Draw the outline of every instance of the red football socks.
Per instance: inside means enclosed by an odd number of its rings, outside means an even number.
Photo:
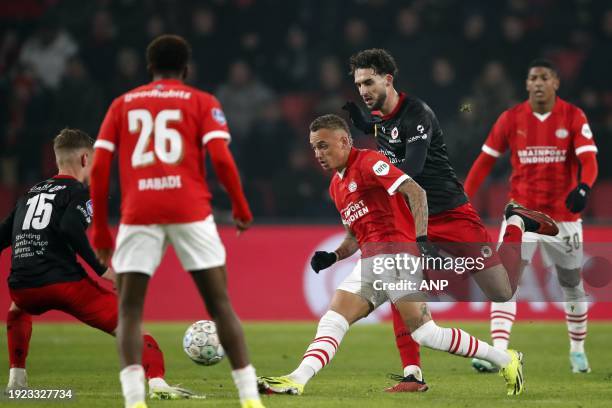
[[[31,315],[23,311],[10,311],[9,309],[7,316],[7,332],[10,368],[25,368],[26,360],[29,348],[29,344],[32,331],[32,319]]]
[[[403,321],[399,312],[392,303],[391,307],[393,319],[393,324],[397,346],[402,362],[402,367],[406,367],[410,365],[414,365],[420,367],[420,345],[414,341],[409,330]]]
[[[150,334],[145,334],[143,337],[143,345],[142,364],[145,371],[145,375],[147,379],[156,378],[163,378],[165,373],[164,356],[155,339]]]

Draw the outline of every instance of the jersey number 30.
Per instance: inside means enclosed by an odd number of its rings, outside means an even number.
[[[181,111],[177,109],[160,111],[154,119],[148,110],[142,109],[128,110],[128,126],[131,133],[139,133],[139,137],[132,155],[131,161],[133,167],[141,167],[154,164],[156,156],[162,163],[171,164],[175,164],[182,158],[183,152],[183,143],[181,135],[176,129],[168,128],[168,122],[179,122],[181,119]],[[151,136],[153,136],[153,150],[149,150]]]
[[[56,194],[50,194],[42,193],[27,200],[27,209],[22,228],[22,230],[29,230],[31,227],[37,230],[41,230],[47,227],[51,218],[53,207],[51,202],[48,202],[54,200]]]

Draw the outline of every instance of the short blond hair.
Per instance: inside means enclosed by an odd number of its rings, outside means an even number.
[[[58,166],[61,164],[71,160],[74,153],[81,149],[93,150],[94,140],[85,132],[79,129],[69,128],[63,128],[53,140],[53,146]]]

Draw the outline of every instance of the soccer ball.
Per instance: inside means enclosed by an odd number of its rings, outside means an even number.
[[[205,320],[201,320],[194,323],[187,329],[183,338],[183,349],[190,359],[196,363],[207,366],[216,364],[222,360],[225,354],[218,337],[216,325],[213,321]]]

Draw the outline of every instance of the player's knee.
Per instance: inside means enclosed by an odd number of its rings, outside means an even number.
[[[570,270],[557,267],[557,274],[559,283],[562,287],[569,288],[573,288],[577,287],[580,283],[581,279],[580,272],[578,269],[574,269]]]
[[[503,287],[498,291],[490,296],[490,299],[492,302],[501,303],[507,302],[511,300],[513,296],[514,292],[516,292],[516,287],[513,288],[510,286],[506,287]]]

